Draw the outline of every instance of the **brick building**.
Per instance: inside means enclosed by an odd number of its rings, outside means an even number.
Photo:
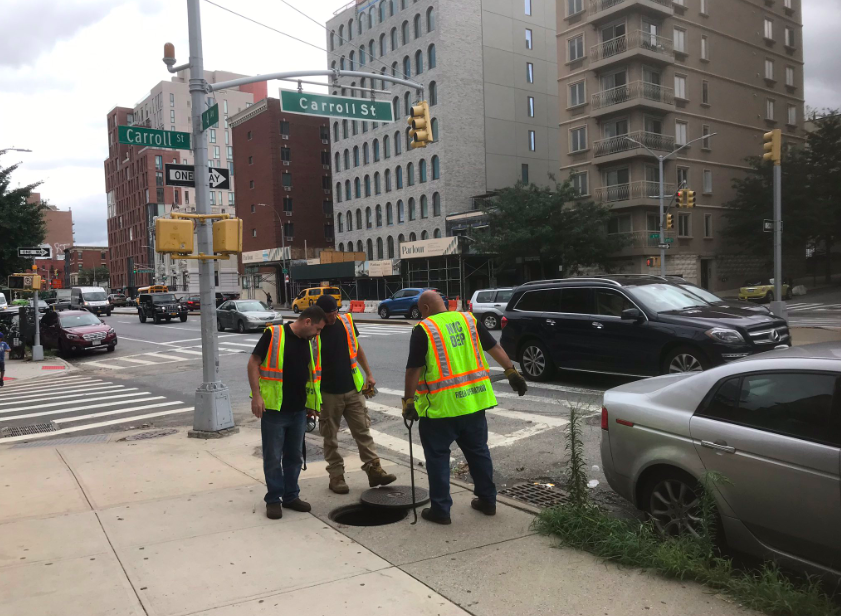
[[[245,274],[252,274],[261,281],[254,285],[272,293],[274,299],[281,300],[275,280],[279,267],[279,260],[259,266],[249,266],[249,254],[284,246],[288,248],[288,258],[316,258],[322,249],[334,247],[333,208],[331,185],[329,119],[281,112],[279,99],[268,98],[229,118],[235,151],[234,168],[237,179],[236,194],[237,216],[243,220],[243,260],[246,264]]]
[[[47,281],[51,283],[51,287],[55,288],[64,283],[64,251],[66,247],[73,244],[74,238],[74,232],[71,210],[61,210],[53,205],[47,204],[43,214],[46,227],[46,233],[44,244],[51,248],[52,254],[50,259],[37,259],[38,273],[42,276],[46,289]],[[32,193],[28,199],[28,203],[37,203],[41,201],[41,193]],[[57,283],[52,283],[54,279]]]
[[[65,287],[80,286],[79,274],[82,269],[103,271],[109,264],[109,248],[102,246],[74,246],[67,246],[63,253],[65,262],[64,268],[65,274]],[[107,277],[95,280],[97,286],[109,287],[109,281]],[[81,281],[87,283],[93,284],[94,281]]]

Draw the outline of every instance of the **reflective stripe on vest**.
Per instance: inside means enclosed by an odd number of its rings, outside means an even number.
[[[458,313],[464,321],[470,334],[470,342],[472,350],[472,355],[477,367],[472,370],[458,374],[453,374],[447,349],[442,333],[436,323],[430,321],[431,327],[425,322],[420,323],[427,333],[435,348],[436,360],[441,378],[431,381],[422,381],[417,388],[419,393],[432,393],[455,387],[473,383],[484,378],[490,378],[490,371],[484,367],[484,362],[481,355],[481,347],[475,322],[467,317],[462,313]]]
[[[271,331],[271,342],[265,358],[259,368],[259,387],[267,409],[279,410],[282,406],[283,396],[283,356],[285,345],[285,330],[283,325],[269,327],[266,331]],[[313,353],[312,343],[310,347],[309,377],[306,387],[306,407],[316,411],[320,411],[321,399],[320,389],[321,373],[321,363],[320,342],[316,336],[316,354]]]
[[[358,357],[359,346],[355,331],[352,317],[349,314],[345,315],[338,315],[338,319],[342,324],[346,333],[352,377],[358,393],[364,387],[365,379],[359,366]]]
[[[265,358],[259,369],[259,374],[260,378],[281,382],[283,381],[282,358],[281,354],[283,353],[285,331],[282,325],[276,325],[271,327],[272,334],[270,345]]]

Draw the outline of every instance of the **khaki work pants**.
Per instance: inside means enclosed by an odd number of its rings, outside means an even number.
[[[338,434],[340,429],[343,416],[358,447],[360,458],[363,463],[362,469],[367,471],[371,464],[379,460],[375,450],[374,443],[369,431],[370,419],[368,415],[364,396],[356,391],[352,391],[344,394],[322,393],[322,407],[319,417],[319,431],[324,440],[323,444],[324,456],[330,477],[336,477],[344,474],[344,461],[338,449]]]

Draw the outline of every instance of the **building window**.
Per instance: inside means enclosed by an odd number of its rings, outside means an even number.
[[[536,117],[535,116],[535,101],[534,97],[530,96],[527,97],[528,107],[528,116],[532,118]]]
[[[704,214],[704,238],[713,238],[713,220],[711,214]]]
[[[428,48],[428,69],[432,69],[436,67],[437,62],[435,45],[431,44]]]
[[[404,205],[402,200],[398,200],[397,205],[397,212],[398,224],[402,224],[405,223],[405,210]]]
[[[675,134],[675,145],[684,145],[687,143],[688,123],[683,121],[676,121]]]
[[[411,162],[407,164],[407,186],[414,186],[414,166]]]
[[[632,230],[632,220],[631,215],[618,215],[610,218],[608,222],[608,234],[630,233]]]
[[[710,130],[710,125],[702,125],[702,137],[703,135],[702,144],[702,148],[706,150],[711,149]]]
[[[226,151],[226,158],[230,160],[234,159],[233,158],[233,150],[232,146],[227,146]]]
[[[529,168],[528,164],[521,164],[521,179],[522,183],[528,185],[529,183]]]
[[[708,15],[708,1],[706,0],[700,0],[700,13],[703,15]]]
[[[415,54],[415,74],[418,75],[423,72],[423,54],[419,49]]]
[[[524,7],[525,15],[527,15],[531,16],[532,14],[532,0],[524,0],[525,5]]]
[[[162,156],[155,156],[155,169],[159,170],[163,169],[163,163]]]
[[[285,187],[291,187],[292,185],[291,173],[289,172],[283,172],[282,175],[282,185]]]
[[[170,106],[173,107],[175,106],[175,97],[174,93],[170,93]]]
[[[438,138],[438,122],[437,118],[432,118],[431,122],[431,126],[432,140],[437,142]]]
[[[284,236],[288,239],[292,239],[294,236],[294,223],[290,222],[285,222],[283,226],[284,228]]]
[[[785,27],[785,45],[791,48],[795,47],[795,37],[794,30],[789,27]]]
[[[532,29],[525,28],[525,39],[526,49],[530,50],[533,49],[533,33]]]
[[[408,21],[404,21],[401,28],[402,38],[402,45],[406,45],[410,42],[409,33],[409,25]]]
[[[764,38],[769,40],[773,40],[773,20],[766,18],[764,20]]]
[[[434,81],[429,83],[428,91],[429,105],[433,106],[437,105],[437,85]]]
[[[290,125],[288,121],[280,121],[280,134],[283,135],[288,136],[290,133]]]
[[[250,189],[253,189],[254,187],[254,180],[250,180],[249,185]]]
[[[786,69],[786,86],[793,87],[795,86],[795,71],[794,67],[788,66]]]
[[[570,181],[575,194],[580,197],[589,195],[588,176],[588,172],[571,173]]]
[[[688,213],[680,213],[678,216],[678,237],[691,237],[691,215]]]
[[[709,44],[708,37],[702,34],[701,39],[701,60],[709,60]]]
[[[773,121],[775,117],[775,103],[774,99],[766,99],[766,114],[765,119]]]
[[[527,62],[527,82],[530,83],[534,83],[534,67],[533,63],[529,62]]]
[[[419,179],[420,183],[425,183],[427,180],[427,163],[425,159],[421,159],[419,163]]]
[[[362,230],[362,213],[361,209],[357,209],[356,212],[356,226],[358,230]]]
[[[368,143],[367,142],[363,144],[363,164],[366,165],[370,164],[370,151]]]
[[[373,145],[373,158],[374,162],[378,162],[380,159],[380,149],[379,140],[375,139],[374,138]]]
[[[403,175],[401,166],[397,166],[395,171],[396,187],[398,190],[403,188]]]
[[[390,202],[386,204],[386,223],[389,227],[394,224],[393,215],[393,207]]]
[[[679,189],[688,185],[689,169],[688,167],[677,167],[677,183]]]
[[[682,99],[687,99],[686,76],[680,75],[675,75],[675,83],[674,94],[675,98]]]
[[[253,228],[252,231],[252,237],[257,237],[257,232],[256,228]]]
[[[290,148],[286,147],[281,147],[281,160],[283,161],[287,161],[287,162],[291,161],[291,152]]]
[[[293,201],[292,197],[284,197],[283,200],[283,211],[287,213],[292,213],[293,211]]]
[[[416,218],[416,211],[415,202],[414,198],[410,198],[408,202],[408,217],[409,221],[414,221]]]
[[[433,205],[433,217],[437,217],[441,216],[441,205],[440,194],[437,192],[435,192],[432,197]]]
[[[586,100],[585,82],[583,80],[569,85],[569,106],[572,107],[585,104]]]
[[[567,0],[567,15],[572,16],[577,14],[583,11],[583,0]]]
[[[536,134],[534,130],[528,130],[528,142],[530,151],[536,151]]]
[[[787,123],[793,126],[797,124],[797,109],[796,105],[789,104],[787,111]]]
[[[686,53],[686,30],[676,27],[674,29],[674,51],[681,53]]]
[[[428,210],[428,200],[426,195],[422,195],[420,199],[420,218],[425,219],[429,217]]]
[[[432,179],[435,180],[440,179],[440,163],[438,155],[432,157]]]
[[[391,259],[394,258],[394,242],[393,237],[389,236],[387,239],[387,258]]]
[[[431,7],[427,10],[426,17],[426,23],[427,31],[431,32],[435,30],[435,12],[433,7]]]
[[[711,170],[704,170],[703,175],[703,190],[704,194],[712,194],[713,190],[713,178]]]
[[[765,59],[765,80],[774,80],[774,59]]]
[[[571,128],[569,132],[570,138],[570,152],[574,153],[583,151],[587,149],[587,129],[584,127]]]
[[[417,39],[422,36],[421,17],[418,13],[413,20],[413,24],[414,38]]]
[[[710,101],[709,92],[709,82],[705,80],[702,83],[702,103],[709,106],[709,99]]]
[[[170,119],[171,123],[175,123],[175,111],[173,110],[171,110],[170,115]]]
[[[571,62],[576,61],[584,57],[584,34],[579,35],[568,39],[568,61]]]

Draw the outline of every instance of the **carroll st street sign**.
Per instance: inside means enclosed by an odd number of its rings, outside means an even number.
[[[344,118],[382,122],[394,122],[391,102],[375,101],[365,99],[304,93],[280,89],[282,111],[309,115]]]
[[[191,134],[186,132],[151,129],[133,126],[118,126],[118,137],[119,143],[123,144],[159,148],[182,149],[188,150],[191,149]]]

